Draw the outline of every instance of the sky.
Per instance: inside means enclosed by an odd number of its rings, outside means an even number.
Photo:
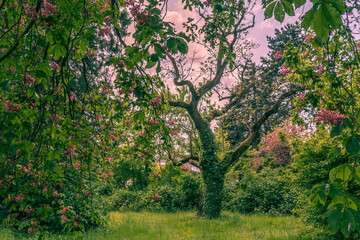
[[[288,23],[292,23],[299,19],[299,15],[302,10],[298,11],[297,12],[296,16],[292,17],[286,16],[283,23],[278,22],[273,18],[265,20],[264,13],[264,9],[262,9],[261,1],[258,0],[253,10],[255,15],[255,19],[256,23],[254,28],[250,29],[247,39],[251,40],[255,43],[259,44],[258,48],[253,50],[254,55],[253,60],[259,64],[260,57],[267,55],[268,50],[267,45],[267,41],[266,36],[274,36],[275,29],[278,28],[278,29]],[[183,7],[180,0],[169,0],[168,10],[166,20],[170,21],[175,23],[178,31],[183,31],[182,23],[186,21],[188,17],[192,17],[197,18],[196,14],[188,11],[183,10]],[[190,49],[191,52],[191,46]]]

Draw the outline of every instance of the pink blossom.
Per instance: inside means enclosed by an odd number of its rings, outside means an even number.
[[[125,120],[125,124],[129,125],[131,122],[131,120]]]
[[[62,215],[61,218],[61,220],[65,222],[66,221],[67,221],[69,220],[65,217],[67,216]]]
[[[174,120],[172,120],[167,123],[169,126],[175,126],[173,125],[177,122]]]
[[[29,228],[27,232],[29,233],[27,234],[32,234],[37,232],[37,229],[31,229]]]
[[[93,58],[97,55],[97,51],[93,52],[95,53],[91,52],[87,52],[89,53],[87,54],[88,58],[91,58],[89,59]]]
[[[25,212],[28,214],[34,210],[28,207],[24,209],[24,213]]]
[[[49,190],[47,188],[43,188],[43,192],[47,192]]]
[[[111,18],[108,16],[106,16],[105,19],[106,23],[110,23],[111,22]]]
[[[51,15],[53,16],[57,13],[56,6],[57,5],[53,5],[49,3],[45,0],[44,0],[44,4],[45,8],[42,8],[41,11],[41,15],[44,15],[42,16],[47,17]]]
[[[153,198],[156,202],[159,198],[159,195],[160,194],[156,193]]]
[[[77,219],[81,220],[82,218],[82,216],[78,214],[76,216]]]
[[[292,73],[292,69],[291,68],[287,68],[285,64],[284,64],[281,70],[279,71],[280,73],[285,75],[288,74]]]
[[[78,170],[81,166],[79,162],[76,162],[75,165],[75,166]]]
[[[33,187],[35,187],[37,185],[34,183],[29,184]]]
[[[313,34],[310,35],[305,37],[305,40],[308,41],[314,40],[314,38]]]
[[[335,124],[341,122],[343,119],[348,118],[348,117],[340,113],[336,113],[330,110],[321,109],[321,110],[317,112],[317,116],[315,120],[317,122],[322,122],[326,123]]]
[[[63,214],[66,214],[67,210],[69,210],[69,207],[65,207],[61,210],[59,211]]]
[[[20,112],[19,110],[21,106],[19,105],[21,104],[13,104],[8,100],[4,102],[4,106],[6,111],[9,112]]]
[[[147,121],[149,125],[157,125],[159,122],[155,120],[149,120]]]
[[[54,191],[53,195],[54,197],[58,197],[59,196],[58,191]]]
[[[174,130],[169,133],[174,136],[175,135],[177,135],[181,132],[177,130]]]
[[[107,176],[107,174],[103,174],[101,175],[102,179],[105,179]]]
[[[111,162],[113,161],[113,158],[107,158],[108,161]]]
[[[112,177],[114,174],[112,172],[108,174],[108,175]]]
[[[35,226],[36,228],[37,224],[36,221],[31,221],[31,225]]]
[[[316,71],[316,73],[321,74],[325,72],[325,69],[322,67]]]
[[[74,221],[73,223],[74,227],[77,227],[79,225],[77,221]]]
[[[283,52],[281,51],[277,51],[275,55],[274,56],[275,61],[276,60],[282,57],[283,56]]]
[[[102,27],[104,28],[100,28],[98,35],[100,37],[104,37],[110,35],[111,31],[110,27]]]
[[[162,99],[161,96],[158,96],[150,100],[151,104],[155,107],[160,104]]]
[[[117,137],[111,134],[109,135],[110,137],[111,138],[115,140],[117,139]]]
[[[51,69],[56,71],[59,70],[59,66],[56,62],[52,61],[51,64]]]

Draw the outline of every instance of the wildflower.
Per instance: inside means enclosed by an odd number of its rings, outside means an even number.
[[[159,198],[159,197],[158,193],[156,193],[153,198],[156,202]]]
[[[66,221],[67,221],[69,220],[65,217],[67,216],[62,215],[61,218],[61,220],[65,222]]]
[[[74,227],[77,227],[79,225],[77,221],[74,221],[73,223]]]

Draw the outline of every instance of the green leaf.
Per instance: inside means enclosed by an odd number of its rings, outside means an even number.
[[[338,178],[340,180],[342,184],[347,181],[349,180],[353,167],[352,165],[348,164],[343,164],[332,169],[329,174],[329,180],[332,182],[336,182]]]
[[[312,25],[313,29],[318,37],[324,42],[326,42],[329,36],[329,26],[330,22],[328,21],[327,14],[327,10],[324,4],[322,4],[319,9],[315,12]]]
[[[327,3],[332,5],[337,11],[341,15],[345,13],[346,9],[345,2],[342,0],[324,0],[324,3]]]
[[[167,42],[167,47],[170,49],[174,49],[176,46],[176,42],[177,44],[176,38],[172,37],[168,39]]]
[[[342,24],[342,21],[340,13],[332,6],[328,4],[323,4],[324,11],[324,15],[325,15],[328,21],[332,26],[336,28],[340,28]]]
[[[156,68],[156,73],[159,73],[161,70],[160,62],[158,62],[158,64]]]
[[[283,22],[285,15],[285,14],[282,4],[279,2],[277,2],[276,6],[274,11],[275,19],[280,22]]]
[[[360,171],[359,167],[356,167],[354,171],[353,176],[355,180],[359,185],[360,183]]]
[[[347,140],[346,145],[346,151],[352,155],[353,156],[354,156],[359,153],[360,148],[359,143],[356,137],[354,136],[352,136]]]
[[[315,6],[317,5],[314,5],[310,10],[305,13],[303,20],[301,24],[301,26],[305,29],[309,29],[312,24],[313,23],[314,15],[316,11],[317,10]]]
[[[306,3],[306,0],[295,0],[293,1],[296,9],[302,6]]]
[[[343,212],[342,211],[341,223],[341,227],[340,229],[343,234],[345,237],[349,237],[350,233],[354,231],[356,227],[356,225],[354,217],[351,212],[347,209],[345,208]]]
[[[344,128],[344,126],[343,122],[340,122],[333,126],[331,131],[330,136],[333,137],[340,135]]]
[[[339,229],[340,225],[341,215],[341,209],[337,208],[334,212],[333,208],[328,211],[332,213],[330,213],[327,219],[328,224],[328,228],[332,234],[336,234]]]
[[[189,53],[188,52],[188,48],[187,44],[183,39],[179,38],[175,39],[177,40],[178,51],[179,49],[180,53],[185,54]]]
[[[272,17],[273,15],[273,11],[276,3],[277,3],[275,0],[274,2],[267,6],[264,13],[265,17],[265,19],[268,19]]]
[[[295,15],[294,11],[294,7],[293,7],[292,3],[287,0],[281,0],[281,2],[285,11],[289,16],[293,16]]]
[[[148,69],[154,67],[156,64],[156,62],[154,62],[150,60],[146,63],[148,64],[144,67]]]

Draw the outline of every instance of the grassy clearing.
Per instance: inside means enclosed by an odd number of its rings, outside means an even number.
[[[221,219],[211,220],[201,219],[196,216],[196,213],[174,213],[130,212],[114,212],[109,215],[110,219],[108,228],[99,229],[89,232],[81,237],[77,237],[70,235],[60,236],[48,235],[44,238],[58,240],[71,239],[108,240],[115,240],[124,239],[132,240],[139,239],[178,240],[184,239],[228,240],[246,240],[259,239],[264,240],[297,239],[301,239],[301,233],[305,231],[307,227],[294,217],[275,217],[255,215],[250,216],[226,212]],[[6,229],[0,231],[0,239],[4,240],[21,239],[29,239],[29,236],[17,235]]]

